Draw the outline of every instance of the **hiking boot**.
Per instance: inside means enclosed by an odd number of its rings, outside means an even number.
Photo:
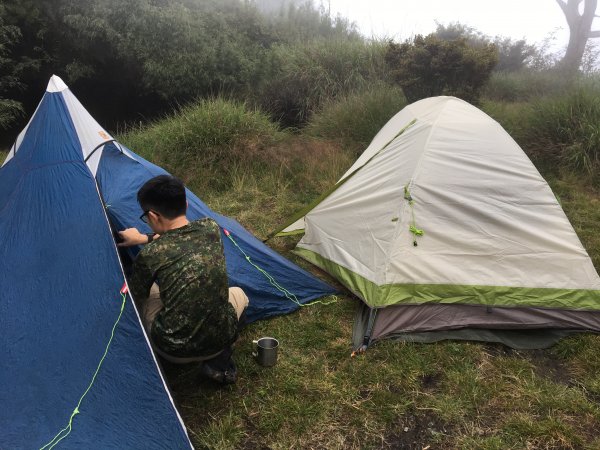
[[[224,373],[224,384],[233,384],[236,382],[237,378],[237,369],[233,361],[231,361],[231,365]]]
[[[200,373],[203,377],[211,380],[222,385],[233,384],[237,381],[237,370],[234,362],[231,359],[226,370],[221,370],[211,365],[209,361],[204,362],[200,369]]]

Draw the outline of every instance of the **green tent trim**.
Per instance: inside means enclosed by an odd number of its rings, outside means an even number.
[[[592,310],[596,311],[600,310],[600,290],[515,287],[505,286],[430,284],[397,284],[379,285],[309,250],[297,247],[294,253],[331,274],[338,279],[369,306],[375,308],[392,305],[405,304],[414,305],[432,303],[479,305],[498,307],[529,307],[559,309]]]

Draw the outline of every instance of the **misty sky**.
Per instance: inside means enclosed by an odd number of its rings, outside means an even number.
[[[403,40],[415,34],[428,34],[436,29],[435,21],[445,24],[458,21],[463,24],[471,26],[489,36],[499,35],[519,39],[524,38],[530,43],[539,43],[551,33],[556,31],[556,41],[553,47],[565,47],[568,40],[568,28],[563,14],[555,0],[394,0],[321,0],[326,9],[330,3],[332,16],[338,13],[357,23],[362,33],[368,36],[385,37]],[[595,29],[600,27],[600,19],[597,19]]]

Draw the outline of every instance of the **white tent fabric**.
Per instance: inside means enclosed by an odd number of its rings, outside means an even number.
[[[600,289],[600,280],[591,261],[550,188],[519,146],[498,123],[472,105],[453,97],[436,97],[419,101],[406,107],[387,123],[360,157],[341,179],[349,178],[299,221],[283,230],[287,232],[304,226],[305,234],[298,245],[299,252],[305,250],[378,286],[401,285],[464,285],[596,290]],[[411,226],[424,232],[423,236],[416,236],[410,231]],[[383,306],[368,299],[363,299],[371,306]],[[405,197],[405,188],[413,200],[412,205]]]
[[[66,103],[78,137],[80,141],[81,150],[85,160],[93,175],[97,175],[96,174],[102,151],[102,144],[113,141],[113,137],[103,128],[102,128],[77,99],[60,77],[53,75],[50,80],[47,89],[49,93],[61,92]],[[18,137],[10,151],[3,165],[7,163],[14,155],[18,151],[24,136],[30,124],[28,124]],[[35,117],[35,112],[32,117]]]

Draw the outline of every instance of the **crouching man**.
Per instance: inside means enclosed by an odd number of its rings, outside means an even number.
[[[168,361],[175,363],[202,362],[201,374],[213,380],[224,384],[235,383],[237,376],[236,369],[232,359],[232,345],[237,338],[240,319],[248,304],[248,299],[240,287],[229,288],[222,240],[219,228],[215,221],[209,218],[189,222],[186,216],[187,202],[183,183],[174,177],[163,175],[151,179],[142,186],[137,195],[138,202],[143,212],[141,219],[148,223],[154,234],[144,235],[133,227],[119,232],[122,239],[120,246],[145,245],[136,258],[128,284],[156,353]]]

